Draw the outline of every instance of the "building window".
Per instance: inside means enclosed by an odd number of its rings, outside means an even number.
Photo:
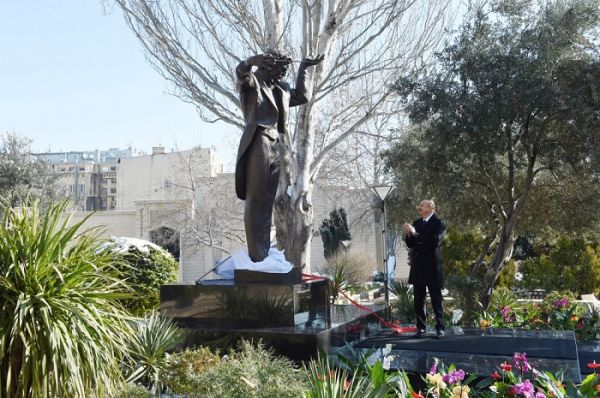
[[[175,230],[171,228],[162,226],[150,232],[150,241],[160,246],[168,251],[179,261],[180,253],[180,234]]]

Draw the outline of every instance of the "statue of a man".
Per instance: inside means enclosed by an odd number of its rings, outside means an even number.
[[[273,204],[277,189],[279,177],[279,139],[287,133],[287,120],[290,107],[305,104],[308,100],[308,93],[305,84],[306,68],[318,64],[324,59],[323,55],[312,58],[305,58],[299,65],[295,87],[291,88],[288,83],[282,81],[292,60],[275,51],[270,51],[265,54],[255,55],[240,63],[236,69],[241,106],[244,115],[245,125],[238,149],[235,178],[236,195],[245,202],[244,219],[249,255],[250,259],[254,262],[262,261],[267,257],[270,246],[270,237]]]

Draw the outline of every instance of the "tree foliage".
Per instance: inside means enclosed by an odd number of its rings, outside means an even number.
[[[600,242],[597,237],[581,235],[570,236],[566,235],[561,235],[553,241],[538,242],[534,250],[537,255],[522,262],[520,270],[523,274],[523,286],[530,289],[545,289],[549,291],[570,291],[578,295],[600,292]]]
[[[32,155],[30,148],[31,140],[21,135],[14,133],[7,133],[2,135],[0,146],[0,195],[4,198],[12,205],[17,206],[26,201],[28,197],[35,197],[46,200],[55,197],[53,183],[55,179],[49,172],[43,162]]]
[[[349,229],[345,210],[342,208],[331,210],[329,217],[324,219],[319,228],[320,235],[324,246],[324,255],[326,259],[334,255],[340,251],[340,249],[344,249],[342,242],[351,240],[351,235]]]
[[[395,148],[387,153],[388,165],[395,173],[399,182],[409,195],[435,197],[445,210],[446,217],[455,217],[457,225],[482,225],[489,237],[475,263],[472,274],[482,265],[486,268],[484,283],[488,298],[499,274],[511,257],[519,220],[523,230],[557,218],[565,204],[570,215],[582,209],[589,225],[597,225],[599,217],[584,200],[600,190],[599,158],[600,152],[600,47],[592,32],[600,20],[600,8],[597,0],[528,2],[530,1],[495,1],[473,13],[461,28],[455,41],[439,54],[437,68],[430,73],[401,78],[396,87],[405,100],[413,128]],[[574,201],[579,208],[563,202],[566,197]],[[553,205],[545,200],[558,199]]]
[[[131,287],[133,291],[131,297],[123,300],[124,306],[133,314],[137,316],[142,316],[158,309],[160,302],[160,285],[164,284],[173,283],[177,281],[179,265],[172,255],[165,250],[147,247],[145,251],[135,246],[130,246],[126,252],[118,255],[118,259],[122,260],[117,262],[117,267],[123,278]]]

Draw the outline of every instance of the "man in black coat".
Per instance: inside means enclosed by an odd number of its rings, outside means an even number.
[[[444,222],[435,215],[435,203],[431,200],[422,200],[417,209],[421,218],[410,224],[404,224],[405,241],[410,250],[411,267],[409,275],[409,283],[413,284],[414,302],[417,329],[416,338],[422,337],[426,329],[426,315],[425,310],[426,288],[429,292],[436,321],[436,336],[440,339],[444,334],[442,299],[442,291],[443,282],[441,249],[446,229]]]
[[[304,104],[310,100],[305,81],[307,68],[317,65],[325,58],[322,54],[314,58],[305,58],[299,65],[295,87],[291,88],[283,79],[292,60],[276,51],[253,56],[241,62],[236,68],[237,86],[240,93],[240,104],[244,117],[245,125],[238,150],[235,174],[235,187],[238,198],[245,201],[244,219],[249,255],[254,263],[265,259],[269,252],[273,204],[277,189],[279,177],[279,150],[278,146],[280,139],[288,134],[287,129],[289,108]]]

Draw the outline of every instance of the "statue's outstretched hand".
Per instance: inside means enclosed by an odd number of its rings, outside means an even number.
[[[267,54],[261,54],[250,57],[247,61],[250,65],[261,67],[269,68],[277,65],[280,66],[286,65],[291,63],[293,61],[288,57],[277,57],[271,54],[265,53]]]
[[[324,57],[324,54],[320,54],[315,57],[308,57],[304,58],[302,62],[307,65],[310,66],[314,66],[319,64],[323,61]]]

